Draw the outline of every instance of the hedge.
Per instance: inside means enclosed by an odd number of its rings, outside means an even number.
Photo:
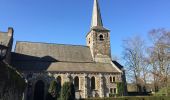
[[[86,100],[170,100],[170,96],[163,96],[165,97],[161,96],[144,96],[146,97],[143,96],[139,97],[141,96],[137,97],[124,97],[110,98],[112,97],[108,98],[95,98],[83,99]]]

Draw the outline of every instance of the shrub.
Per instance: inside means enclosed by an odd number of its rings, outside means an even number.
[[[124,84],[122,82],[118,82],[120,83],[117,83],[117,90],[118,88],[117,92],[118,90],[118,95],[121,96],[123,96],[124,92]]]
[[[74,100],[75,98],[75,92],[73,83],[69,82],[65,82],[63,85],[62,89],[61,90],[61,99],[64,100]]]
[[[60,93],[61,95],[61,84],[57,82],[54,80],[52,81],[51,81],[48,91],[48,93],[46,97],[46,100],[60,100],[60,95],[61,97]]]
[[[84,99],[87,100],[169,100],[170,97],[166,96],[162,97],[164,96],[144,96],[146,97],[142,96],[138,96],[140,97],[124,97],[112,98],[114,97],[106,98],[94,98]]]
[[[50,93],[52,97],[55,98],[57,94],[57,89],[56,91],[57,87],[56,89],[57,85],[57,82],[53,80],[50,84],[48,92],[49,92],[49,95]]]
[[[118,94],[114,94],[110,93],[109,96],[110,97],[116,97],[120,95]]]

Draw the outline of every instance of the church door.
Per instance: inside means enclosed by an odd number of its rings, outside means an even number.
[[[37,81],[37,83],[35,84],[34,93],[34,100],[44,100],[44,88],[45,86],[43,81],[41,80]]]

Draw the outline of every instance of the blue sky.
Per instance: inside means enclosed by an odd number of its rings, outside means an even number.
[[[85,37],[90,28],[92,12],[93,0],[0,0],[0,31],[6,31],[9,26],[13,27],[15,31],[14,36],[14,43],[17,41],[23,41],[44,42],[64,44],[68,44],[85,45]],[[170,29],[170,0],[99,0],[100,4],[100,7],[104,25],[107,28],[111,30],[111,40],[112,54],[121,58],[122,54],[122,40],[132,36],[139,35],[147,40],[147,33],[152,29],[159,28],[163,28]]]

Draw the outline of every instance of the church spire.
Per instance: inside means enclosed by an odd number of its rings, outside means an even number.
[[[94,0],[93,12],[92,17],[91,28],[97,26],[101,26],[102,28],[103,25],[101,16],[100,9],[98,2],[98,0]]]

